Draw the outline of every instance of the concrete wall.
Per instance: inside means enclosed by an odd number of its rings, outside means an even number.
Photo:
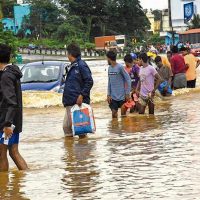
[[[195,14],[199,14],[200,12],[200,0],[171,0],[171,6],[172,20],[172,24],[174,28],[177,32],[182,32],[186,30],[188,26],[188,25],[184,23],[184,4],[187,3],[194,2],[195,10]]]

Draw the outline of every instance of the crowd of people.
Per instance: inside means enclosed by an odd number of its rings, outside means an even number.
[[[154,110],[155,106],[154,97],[157,89],[162,96],[168,96],[172,94],[172,90],[183,88],[192,88],[196,87],[196,69],[200,64],[200,60],[195,57],[191,54],[189,49],[185,47],[181,47],[180,52],[177,46],[173,46],[170,51],[167,52],[167,56],[162,56],[156,55],[154,61],[156,64],[157,68],[151,65],[151,60],[147,53],[143,52],[139,54],[127,54],[124,58],[124,66],[117,62],[117,53],[114,51],[108,51],[106,55],[109,67],[108,72],[108,85],[107,98],[108,104],[112,112],[112,117],[117,119],[119,108],[123,117],[130,108],[130,112],[137,112],[144,115],[147,105],[149,109],[149,114],[154,114]],[[4,44],[0,44],[0,171],[8,171],[8,165],[7,150],[17,166],[19,170],[24,170],[28,169],[26,162],[20,154],[18,148],[19,140],[19,136],[22,131],[22,94],[20,81],[22,74],[18,67],[14,64],[10,64],[11,52],[11,48]],[[71,109],[74,105],[82,106],[82,103],[90,104],[90,92],[93,86],[93,81],[92,74],[89,67],[86,62],[81,59],[81,51],[79,45],[72,44],[67,47],[67,54],[68,58],[71,63],[67,70],[64,90],[63,95],[63,104],[66,110],[63,125],[63,129],[66,137],[73,137],[71,119],[70,115]],[[87,135],[80,135],[81,138]]]
[[[178,46],[172,46],[170,51],[168,51],[166,56],[162,56],[156,55],[154,59],[153,59],[156,65],[156,68],[151,65],[152,58],[147,53],[143,53],[135,54],[134,53],[128,54],[124,57],[125,67],[121,65],[116,62],[117,54],[113,51],[109,51],[107,54],[107,58],[109,66],[108,74],[109,78],[108,85],[108,98],[107,98],[110,109],[111,109],[113,118],[116,118],[117,116],[118,109],[121,109],[121,114],[125,115],[128,109],[130,108],[130,112],[139,112],[139,114],[144,114],[147,105],[149,109],[149,114],[154,114],[155,101],[154,103],[155,90],[158,90],[162,96],[168,96],[172,95],[172,91],[177,89],[186,88],[196,88],[196,69],[200,64],[200,60],[190,53],[190,49],[188,47],[182,46],[179,50]],[[127,76],[128,73],[129,79]]]

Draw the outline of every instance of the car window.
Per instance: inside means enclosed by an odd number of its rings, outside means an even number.
[[[21,81],[23,82],[21,83],[36,82],[50,82],[57,81],[59,77],[60,67],[61,66],[54,66],[48,65],[50,66],[25,66],[22,70],[23,76]]]

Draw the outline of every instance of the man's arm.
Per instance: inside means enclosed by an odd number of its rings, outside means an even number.
[[[121,73],[123,77],[125,82],[125,86],[126,100],[129,100],[130,99],[131,85],[131,79],[129,75],[122,66],[120,73],[121,71]]]
[[[169,76],[168,85],[171,86],[172,82],[173,74],[171,69],[169,67]]]
[[[139,95],[141,86],[141,81],[139,79],[139,81],[136,88],[136,94]]]
[[[112,99],[111,98],[111,85],[109,75],[108,76],[108,85],[107,94],[107,98],[108,104],[110,104]]]
[[[87,96],[92,88],[93,86],[93,80],[91,72],[88,66],[82,66],[81,68],[80,66],[81,75],[84,83],[83,84],[83,88],[81,92],[82,97],[83,96]]]
[[[155,92],[158,88],[162,81],[162,79],[158,73],[156,73],[155,76],[155,85],[154,89],[152,93],[152,96],[155,96]]]
[[[170,61],[171,67],[171,69],[174,76],[175,72],[174,74],[175,70],[174,72],[175,67],[175,63],[173,58],[172,57]]]
[[[14,77],[10,74],[6,73],[8,74],[3,74],[2,77],[1,86],[3,95],[7,102],[8,109],[6,115],[5,121],[4,124],[4,128],[9,127],[12,125],[15,117],[18,105],[16,93],[14,82]]]
[[[198,68],[200,64],[200,59],[197,59],[196,69],[197,68]]]

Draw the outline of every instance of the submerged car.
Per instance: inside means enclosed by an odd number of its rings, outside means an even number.
[[[22,71],[23,76],[21,80],[22,86],[22,91],[32,90],[35,91],[52,91],[56,92],[61,93],[63,92],[65,80],[66,68],[69,64],[65,62],[55,61],[42,61],[40,62],[35,62],[27,64],[23,66]]]
[[[191,52],[194,56],[199,57],[200,55],[200,43],[196,43],[198,44],[193,44],[191,47]]]

